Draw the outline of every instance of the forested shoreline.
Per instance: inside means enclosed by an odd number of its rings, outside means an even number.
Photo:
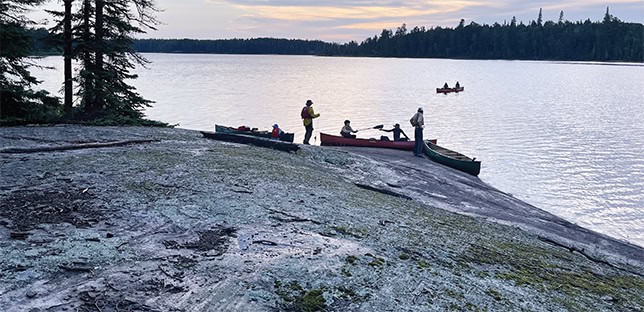
[[[564,19],[564,11],[560,12],[558,21],[543,21],[541,9],[536,19],[526,24],[513,17],[510,22],[487,24],[467,23],[462,18],[455,28],[415,26],[410,31],[405,23],[395,30],[383,29],[381,33],[360,42],[330,43],[317,40],[266,38],[205,40],[187,39],[135,39],[160,25],[155,15],[159,11],[154,0],[114,0],[62,1],[60,10],[46,11],[53,17],[54,25],[50,30],[40,27],[25,14],[43,5],[47,0],[0,0],[0,92],[0,126],[33,123],[73,122],[103,124],[164,124],[144,120],[143,110],[154,102],[143,98],[129,82],[139,77],[133,71],[137,65],[144,65],[148,62],[140,53],[282,54],[289,55],[477,59],[644,62],[644,24],[625,22],[611,15],[608,7],[601,22],[589,20],[573,22]],[[29,71],[38,64],[32,58],[38,55],[63,55],[65,79],[61,82],[65,96],[61,98],[36,88],[40,82]],[[72,61],[78,62],[79,68],[73,71]]]
[[[611,61],[644,62],[644,24],[624,22],[613,16],[607,10],[602,21],[593,22],[589,19],[582,21],[572,22],[564,20],[563,10],[558,21],[542,21],[540,11],[537,19],[527,24],[519,22],[514,18],[508,23],[487,25],[474,22],[467,24],[462,19],[456,28],[433,27],[428,29],[424,27],[415,27],[409,31],[404,23],[395,30],[384,29],[381,34],[366,39],[360,43],[354,41],[343,44],[304,40],[268,38],[207,40],[187,39],[139,39],[134,42],[135,48],[138,52],[157,53],[203,53],[226,54],[269,54],[379,57],[439,58],[480,59],[557,60],[568,61]]]

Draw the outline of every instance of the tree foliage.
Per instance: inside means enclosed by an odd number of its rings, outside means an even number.
[[[640,62],[644,61],[644,25],[637,23],[626,23],[609,14],[608,9],[602,21],[593,22],[589,20],[574,22],[566,21],[561,10],[558,22],[549,21],[543,22],[541,8],[536,19],[527,24],[518,21],[513,16],[510,23],[483,25],[473,22],[467,23],[462,19],[456,28],[433,27],[428,29],[424,27],[415,27],[409,31],[404,23],[394,31],[385,29],[378,35],[366,39],[360,43],[350,42],[345,44],[327,43],[319,41],[293,40],[268,38],[216,40],[166,39],[147,39],[134,41],[136,49],[141,52],[188,53],[255,54],[289,54],[353,56],[441,58],[486,59],[556,60],[599,61],[625,61]]]
[[[153,29],[157,23],[154,14],[157,10],[153,0],[82,0],[72,15],[73,58],[80,62],[80,66],[76,73],[74,80],[77,86],[75,96],[79,99],[77,116],[86,119],[92,119],[119,116],[133,118],[143,118],[141,109],[149,106],[153,102],[142,97],[128,81],[139,77],[132,72],[137,64],[144,66],[148,63],[133,47],[133,35],[145,33],[147,29]],[[64,19],[62,19],[60,24],[51,30],[60,35]],[[51,12],[61,18],[62,12]]]
[[[482,59],[567,60],[592,61],[629,61],[640,62],[644,61],[644,25],[637,23],[625,23],[609,14],[608,8],[602,22],[580,21],[576,22],[564,21],[562,10],[558,23],[550,21],[543,23],[541,9],[536,22],[532,21],[527,25],[521,23],[517,25],[515,17],[509,24],[480,25],[472,21],[466,26],[463,19],[455,29],[438,27],[427,29],[417,29],[405,35],[392,37],[385,31],[378,37],[368,38],[356,47],[342,46],[336,55],[376,56],[383,57],[419,57],[442,58]]]
[[[29,55],[33,55],[33,36],[27,29],[35,23],[25,17],[25,13],[34,6],[41,4],[44,0],[0,0],[0,125],[30,122],[46,122],[58,115],[59,101],[44,91],[34,91],[34,87],[40,82],[30,73],[29,68],[34,66]]]

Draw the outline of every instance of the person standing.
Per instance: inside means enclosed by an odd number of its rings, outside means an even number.
[[[306,105],[302,110],[301,115],[306,132],[303,144],[307,145],[311,144],[309,142],[313,132],[313,119],[318,117],[321,115],[315,113],[312,107],[313,101],[309,99],[306,103]]]
[[[424,142],[423,141],[423,134],[424,124],[423,109],[424,108],[420,107],[410,120],[410,122],[415,129],[415,140],[414,155],[419,157],[423,157]]]

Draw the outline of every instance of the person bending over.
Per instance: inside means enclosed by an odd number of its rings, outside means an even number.
[[[391,129],[388,129],[390,130],[384,129],[379,129],[382,131],[389,132],[393,132],[394,141],[409,141],[409,139],[408,137],[400,127],[401,126],[397,123],[393,126],[395,128]],[[404,135],[404,138],[401,138],[401,134]]]

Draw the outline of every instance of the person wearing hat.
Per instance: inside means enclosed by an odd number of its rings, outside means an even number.
[[[313,119],[318,117],[321,115],[315,113],[312,107],[313,101],[309,99],[306,103],[306,105],[302,110],[301,115],[306,132],[303,144],[308,145],[313,132]]]
[[[271,135],[272,139],[277,140],[279,140],[283,135],[283,131],[279,128],[278,124],[274,124],[273,127],[273,129]]]
[[[415,129],[415,140],[414,155],[419,157],[423,157],[423,150],[424,146],[423,137],[424,121],[423,112],[423,108],[419,107],[417,112],[413,116],[410,120],[410,122]]]
[[[409,139],[408,137],[400,127],[400,126],[397,122],[394,126],[393,124],[393,129],[389,129],[389,130],[380,128],[381,131],[389,132],[393,132],[394,141],[409,141]],[[405,136],[405,138],[402,138],[401,140],[401,134]]]

